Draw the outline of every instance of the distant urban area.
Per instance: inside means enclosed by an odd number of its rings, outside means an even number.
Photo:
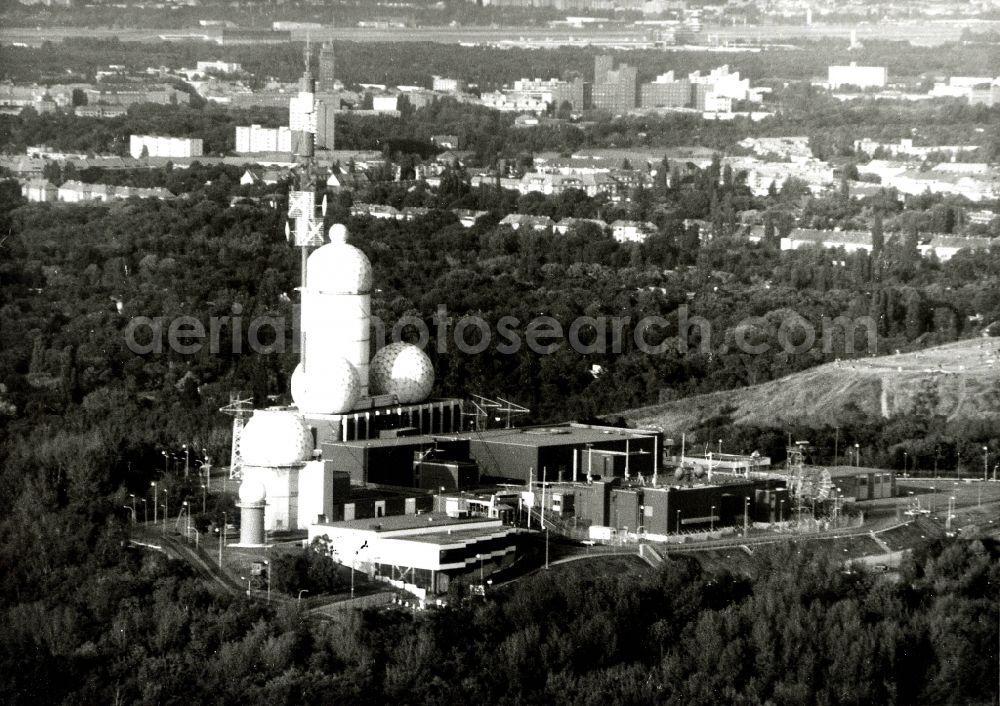
[[[454,0],[441,2],[111,3],[0,1],[0,580],[0,696],[4,703],[561,704],[995,704],[1000,694],[1000,9],[996,3],[691,2],[683,0]]]

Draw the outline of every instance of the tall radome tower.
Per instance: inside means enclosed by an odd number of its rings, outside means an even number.
[[[370,294],[372,287],[372,267],[365,253],[347,243],[347,229],[339,223],[330,230],[330,243],[319,248],[308,258],[306,284],[302,291],[302,328],[304,335],[304,355],[292,378],[292,395],[297,407],[307,413],[338,414],[350,411],[360,399],[368,397],[368,374],[371,351],[370,336],[371,325]]]

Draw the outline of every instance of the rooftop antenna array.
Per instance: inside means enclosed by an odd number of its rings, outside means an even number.
[[[805,500],[825,500],[829,497],[832,486],[832,479],[828,469],[805,464],[805,460],[809,445],[809,441],[796,441],[794,445],[787,448],[786,470],[788,477],[788,485],[790,490],[800,504]]]
[[[488,429],[490,417],[495,421],[500,421],[504,419],[502,415],[506,415],[506,429],[512,428],[512,415],[521,415],[529,413],[530,409],[502,398],[491,399],[480,395],[473,395],[472,405],[475,411],[471,412],[462,412],[463,416],[474,417],[476,431],[482,431]]]

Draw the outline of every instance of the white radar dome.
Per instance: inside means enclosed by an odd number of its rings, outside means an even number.
[[[279,409],[275,410],[256,410],[241,433],[240,450],[244,465],[264,467],[280,467],[297,465],[311,458],[312,446],[312,436],[302,417],[294,411]]]
[[[410,404],[422,402],[429,396],[434,382],[434,371],[429,357],[415,345],[400,342],[391,344],[380,350],[371,361],[369,378],[373,394],[380,395],[386,394],[395,395],[401,404]]]
[[[346,229],[339,224],[331,229],[331,242],[315,250],[308,258],[306,283],[309,290],[338,294],[357,294],[370,292],[373,280],[372,267],[368,257],[359,249],[346,243]]]
[[[265,485],[261,482],[248,479],[242,482],[239,488],[239,497],[241,504],[249,505],[258,504],[264,501],[266,494],[266,490]]]
[[[340,414],[353,410],[360,397],[361,389],[360,378],[356,369],[350,362],[343,358],[334,358],[330,360],[324,360],[309,364],[307,372],[303,372],[301,364],[296,366],[291,379],[291,393],[296,406],[303,412],[314,414]]]

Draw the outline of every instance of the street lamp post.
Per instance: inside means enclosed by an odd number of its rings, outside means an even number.
[[[157,484],[154,480],[151,484],[154,491],[154,527],[158,522],[158,489]]]
[[[839,438],[839,425],[835,429],[835,438],[834,461],[834,466],[838,465]]]
[[[988,446],[983,446],[984,458],[984,481],[988,481],[988,459],[989,453]]]
[[[907,465],[908,457],[908,453],[907,451],[903,451],[904,459],[904,477],[907,476],[907,471],[908,463]]]
[[[163,455],[165,464],[164,468],[165,470],[165,474],[169,474],[169,456],[165,450],[161,450],[161,454]]]
[[[715,530],[714,529],[714,519],[715,507],[713,504],[710,509],[710,532]]]
[[[676,530],[676,532],[679,536],[680,530],[681,515],[681,511],[679,508],[677,511]]]
[[[164,532],[169,514],[168,491],[165,487],[163,490],[165,497],[164,507],[165,509],[163,521]]]
[[[956,472],[957,480],[961,480],[961,467],[960,463],[961,459],[961,451],[956,451],[957,460],[956,461]]]
[[[133,525],[135,522],[135,509],[128,505],[126,505],[121,506],[125,509],[129,510],[132,515],[131,521]]]
[[[132,523],[135,524],[136,520],[136,498],[135,494],[129,494],[131,501],[132,519]]]
[[[189,474],[190,458],[190,449],[187,444],[183,444],[182,447],[185,453],[185,478],[187,478]]]
[[[855,467],[860,467],[860,447],[859,443],[855,443]]]
[[[476,557],[479,562],[480,574],[480,586],[484,585],[484,575],[483,562],[483,558],[482,554],[477,553]]]
[[[205,484],[202,484],[201,486],[203,498],[202,509],[203,515],[206,511],[206,493],[207,489]]]
[[[223,520],[222,525],[219,529],[218,563],[221,570],[223,563],[223,554],[224,536],[226,528],[226,513],[222,512]]]
[[[298,591],[298,595],[297,599],[300,603],[302,598],[303,593],[307,593],[310,591],[307,589],[302,589]]]
[[[148,502],[146,498],[139,498],[143,504],[144,512],[144,524],[148,522]]]
[[[783,522],[783,506],[785,501],[783,499],[779,501],[779,524]]]
[[[189,508],[188,501],[184,500],[182,504],[182,511],[185,516],[185,538],[188,542],[190,538],[190,512]]]
[[[748,512],[750,500],[749,496],[745,496],[744,513],[744,537],[748,536]]]

